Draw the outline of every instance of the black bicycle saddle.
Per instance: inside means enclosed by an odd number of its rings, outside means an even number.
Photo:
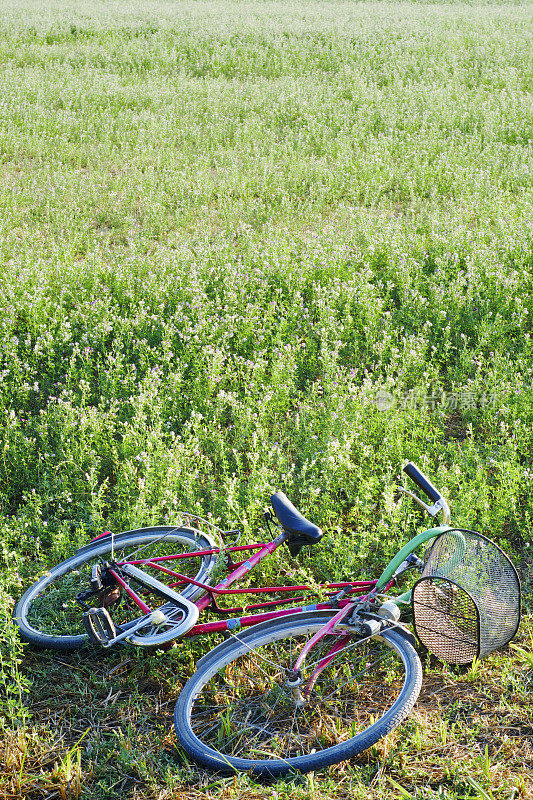
[[[323,531],[316,525],[305,518],[288,499],[283,492],[279,491],[271,496],[271,503],[273,508],[280,523],[285,530],[302,538],[302,544],[315,544],[323,537]]]

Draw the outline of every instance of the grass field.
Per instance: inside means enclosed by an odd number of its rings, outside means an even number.
[[[3,0],[0,24],[0,559],[0,618],[7,635],[0,645],[0,797],[164,800],[187,798],[421,798],[511,800],[533,797],[531,565],[533,478],[533,4],[525,2],[273,2]],[[9,621],[14,600],[31,580],[99,532],[172,521],[183,506],[254,536],[270,491],[279,487],[329,534],[313,554],[301,556],[302,569],[321,579],[373,574],[426,520],[394,491],[403,461],[418,462],[450,499],[454,522],[487,534],[510,552],[522,575],[526,616],[516,644],[468,671],[454,671],[428,658],[422,698],[409,722],[355,761],[310,777],[264,787],[244,775],[228,781],[198,770],[177,755],[170,726],[173,703],[204,645],[190,642],[162,656],[135,651],[59,657],[20,647]],[[284,560],[273,560],[272,576],[284,569]]]

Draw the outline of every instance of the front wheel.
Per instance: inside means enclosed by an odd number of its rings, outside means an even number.
[[[422,667],[415,649],[401,632],[391,628],[372,638],[362,638],[354,631],[336,630],[322,638],[308,653],[301,669],[302,682],[298,691],[289,685],[292,667],[304,645],[331,617],[331,613],[316,612],[260,624],[224,643],[203,658],[198,669],[182,690],[175,709],[175,727],[178,740],[186,752],[200,764],[220,772],[249,771],[257,775],[280,776],[292,770],[307,772],[325,767],[356,755],[384,736],[405,718],[416,702],[422,684]]]
[[[171,566],[173,571],[202,583],[208,583],[216,562],[216,554],[201,555],[176,559],[177,555],[196,551],[211,550],[216,546],[208,536],[190,528],[157,527],[125,532],[113,538],[107,537],[83,547],[69,559],[53,567],[25,592],[16,605],[13,616],[23,638],[34,645],[57,650],[73,650],[89,642],[83,623],[84,594],[91,592],[91,572],[94,566],[102,566],[108,560],[140,565],[145,572],[175,587],[184,597],[193,602],[204,592],[202,588],[173,577],[154,566],[158,564]],[[126,625],[142,615],[140,610],[125,593],[116,588],[103,596],[85,599],[85,606],[107,606],[116,625]],[[150,608],[155,609],[162,606],[162,600],[144,585],[134,586]],[[154,639],[152,626],[147,625],[145,631],[140,630],[135,638],[135,644],[143,644],[143,635],[148,646]]]

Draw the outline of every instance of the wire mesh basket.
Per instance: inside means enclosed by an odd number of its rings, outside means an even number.
[[[414,587],[412,593],[413,618],[416,635],[427,648],[442,660],[450,663],[465,664],[484,656],[508,643],[516,634],[520,618],[520,583],[515,568],[500,548],[489,539],[473,531],[458,529],[451,529],[438,536],[430,550],[421,577]]]

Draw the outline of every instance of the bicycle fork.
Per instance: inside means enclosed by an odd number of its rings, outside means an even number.
[[[350,621],[345,624],[344,620],[348,619],[357,607],[355,602],[344,607],[336,614],[318,631],[314,634],[304,646],[292,668],[288,670],[285,685],[290,690],[295,708],[303,708],[309,700],[312,691],[320,675],[324,670],[337,656],[343,652],[353,639],[353,633],[358,633],[361,637],[358,642],[365,641],[378,635],[383,628],[391,626],[389,620],[372,617],[367,620],[361,618],[359,624]],[[310,676],[306,681],[305,688],[301,669],[307,657],[314,647],[326,636],[334,632],[342,633],[347,632],[337,640],[326,655],[319,660]]]
[[[320,630],[315,633],[302,649],[293,667],[288,671],[286,685],[290,689],[294,703],[297,708],[303,708],[307,702],[311,692],[320,674],[325,668],[345,646],[349,640],[350,636],[345,636],[332,647],[325,657],[320,660],[302,692],[303,681],[301,668],[307,656],[313,647],[328,634],[334,630],[336,624],[352,612],[357,604],[353,603],[344,607],[327,622]]]

